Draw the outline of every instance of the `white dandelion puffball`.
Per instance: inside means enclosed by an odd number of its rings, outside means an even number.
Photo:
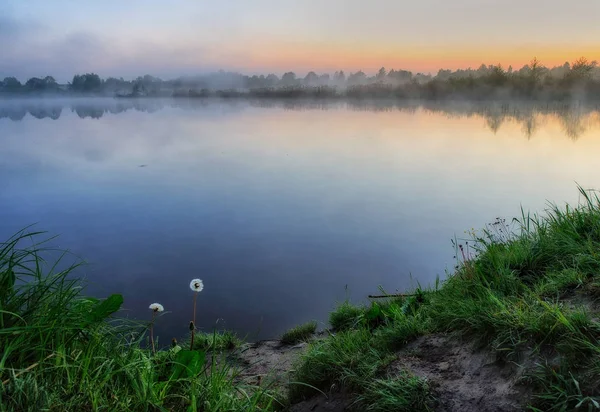
[[[193,279],[190,283],[190,287],[192,291],[196,292],[200,292],[202,291],[204,287],[203,283],[201,279]]]
[[[164,311],[164,307],[160,304],[158,303],[154,303],[149,306],[149,309],[153,310],[155,312],[162,312]]]

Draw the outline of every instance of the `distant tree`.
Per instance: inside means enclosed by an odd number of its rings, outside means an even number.
[[[6,77],[0,84],[0,89],[7,92],[15,92],[19,91],[22,87],[22,85],[19,80],[18,80],[14,77]]]
[[[110,77],[103,81],[102,86],[103,89],[113,92],[121,90],[126,90],[131,87],[131,83],[121,78]],[[172,83],[176,84],[177,80]]]
[[[376,76],[376,80],[379,82],[380,82],[384,81],[387,75],[387,72],[385,68],[383,67],[381,67],[378,72]]]
[[[265,86],[268,87],[272,87],[276,86],[279,82],[279,77],[276,75],[271,73],[270,75],[269,73],[265,79]]]
[[[295,85],[296,83],[296,74],[292,72],[287,72],[282,76],[281,81],[281,83],[285,86]]]
[[[161,83],[162,81],[162,79],[147,74],[143,76],[143,78],[138,77],[138,80],[140,80],[146,85],[156,83]]]
[[[412,72],[404,70],[399,70],[397,71],[392,69],[388,74],[388,77],[397,83],[403,83],[408,82],[412,79],[413,75]]]
[[[244,84],[245,88],[251,89],[261,87],[260,81],[258,76],[254,75],[255,76],[244,76]]]
[[[478,68],[476,72],[478,76],[483,76],[487,74],[488,72],[488,68],[485,64],[481,64],[479,68]]]
[[[530,71],[530,76],[532,80],[534,87],[538,85],[541,79],[543,71],[543,67],[540,63],[536,56],[531,61],[529,65]]]
[[[89,73],[81,75],[76,75],[74,76],[70,86],[71,90],[79,92],[94,92],[99,91],[102,87],[102,80],[97,74],[93,73]]]
[[[334,82],[339,85],[343,85],[345,83],[346,79],[346,77],[344,72],[343,70],[341,71],[336,71],[333,78]]]
[[[490,72],[487,78],[488,83],[496,87],[500,87],[506,84],[508,80],[508,77],[501,64],[496,65],[498,66],[491,66]]]
[[[319,76],[319,84],[322,85],[329,85],[330,81],[330,75],[326,73]]]
[[[584,79],[589,78],[593,70],[597,65],[596,61],[589,62],[587,58],[582,57],[573,62],[571,67],[571,71],[572,75],[575,79]]]
[[[355,73],[351,73],[348,77],[348,83],[351,85],[361,85],[366,83],[367,78],[366,74],[362,71],[359,71]]]
[[[138,80],[134,82],[133,89],[133,95],[136,96],[143,96],[148,94],[148,91],[143,81]]]
[[[304,77],[303,82],[304,84],[309,86],[318,84],[318,79],[319,79],[316,73],[312,71],[311,71]]]
[[[25,85],[26,88],[31,91],[41,91],[45,90],[46,84],[44,80],[44,79],[39,78],[35,77],[31,77],[33,78],[28,79]]]
[[[431,81],[432,77],[430,74],[421,73],[417,73],[413,78],[417,83],[421,83],[422,84]]]
[[[449,80],[452,75],[452,71],[448,69],[440,69],[435,77],[438,80]],[[390,77],[392,75],[393,69],[390,73]]]

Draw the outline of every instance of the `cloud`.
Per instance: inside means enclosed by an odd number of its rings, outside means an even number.
[[[50,74],[56,77],[59,82],[67,82],[75,73],[96,72],[103,76],[134,77],[147,73],[173,77],[192,71],[196,72],[203,69],[214,70],[217,66],[211,64],[215,56],[211,57],[211,51],[201,45],[190,42],[156,42],[149,40],[125,39],[83,31],[72,32],[54,39],[15,37],[15,30],[10,31],[11,46],[3,49],[0,53],[0,77],[15,75],[22,80],[30,77]]]
[[[548,66],[584,55],[596,60],[600,30],[593,20],[600,10],[599,0],[575,0],[579,7],[559,8],[560,0],[506,0],[511,8],[494,0],[458,0],[454,3],[435,0],[408,3],[389,0],[332,0],[327,2],[308,0],[294,4],[273,0],[210,2],[189,2],[185,0],[173,0],[167,5],[146,6],[144,0],[93,2],[75,6],[67,0],[52,2],[38,0],[35,6],[12,0],[13,14],[10,8],[11,0],[5,1],[0,6],[0,77],[15,75],[21,80],[51,74],[61,82],[69,81],[74,74],[93,71],[104,77],[113,76],[129,78],[145,74],[167,77],[196,74],[221,68],[251,73],[295,71],[376,70],[381,66],[421,71],[435,71],[441,67],[477,66],[483,62],[520,66],[536,55]],[[515,7],[522,12],[513,14]]]
[[[218,56],[201,43],[202,39],[185,38],[156,32],[145,37],[140,33],[126,34],[106,29],[101,34],[88,30],[60,30],[30,19],[17,19],[10,12],[1,11],[0,19],[0,79],[7,76],[17,76],[22,82],[31,77],[52,75],[60,82],[67,82],[75,73],[96,72],[103,76],[134,77],[145,73],[174,77],[179,75],[196,73],[202,69],[213,70],[217,67],[215,60]]]

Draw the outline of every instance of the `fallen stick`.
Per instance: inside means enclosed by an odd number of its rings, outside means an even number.
[[[408,297],[417,295],[413,293],[412,293],[410,294],[395,294],[375,295],[368,295],[368,298],[373,299],[381,298],[400,297]]]

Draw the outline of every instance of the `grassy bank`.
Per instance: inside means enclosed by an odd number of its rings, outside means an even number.
[[[458,266],[448,278],[429,289],[417,289],[406,295],[374,300],[373,304],[358,306],[345,302],[329,315],[330,331],[311,342],[294,364],[288,399],[274,393],[258,379],[253,386],[238,378],[239,370],[225,356],[241,342],[232,334],[196,335],[193,350],[187,350],[188,341],[154,354],[148,344],[150,322],[133,323],[115,317],[123,300],[118,294],[99,300],[82,296],[80,282],[70,278],[73,266],[60,270],[43,262],[44,244],[22,247],[38,237],[22,233],[0,246],[0,411],[25,410],[188,410],[211,411],[280,410],[336,388],[356,411],[408,411],[435,410],[439,402],[437,389],[431,382],[398,362],[400,352],[416,340],[437,334],[453,334],[494,354],[496,362],[528,365],[519,382],[530,389],[524,408],[554,411],[600,409],[600,201],[595,194],[581,190],[582,202],[576,207],[552,207],[545,215],[524,215],[509,224],[501,219],[474,234],[470,241],[456,244]],[[312,322],[290,330],[282,339],[290,347],[311,338],[317,325]]]
[[[397,351],[418,336],[436,333],[453,333],[494,352],[498,362],[530,363],[530,367],[520,382],[533,390],[528,406],[533,410],[599,410],[600,406],[600,205],[597,195],[581,190],[583,201],[577,208],[553,206],[544,216],[525,215],[509,224],[500,219],[472,237],[469,242],[457,246],[458,268],[446,281],[431,290],[416,290],[411,296],[395,297],[367,306],[354,306],[344,302],[329,318],[334,331],[327,339],[315,341],[297,364],[295,379],[326,392],[335,384],[352,393],[355,410],[396,411],[430,410],[436,406],[435,394],[426,381],[407,372],[390,376],[388,366],[396,357]],[[292,385],[291,400],[297,401],[314,394],[315,390],[305,385]]]
[[[33,244],[42,234],[21,233],[0,246],[0,411],[84,411],[88,410],[129,411],[195,410],[212,411],[272,410],[277,403],[267,390],[240,383],[237,379],[237,371],[220,358],[221,350],[229,349],[239,343],[233,334],[196,335],[194,351],[186,351],[179,346],[153,354],[148,345],[149,323],[125,321],[112,316],[122,305],[122,296],[114,295],[102,301],[81,295],[81,282],[69,276],[76,266],[60,270],[45,263],[42,258],[48,251],[43,249],[43,244]]]

